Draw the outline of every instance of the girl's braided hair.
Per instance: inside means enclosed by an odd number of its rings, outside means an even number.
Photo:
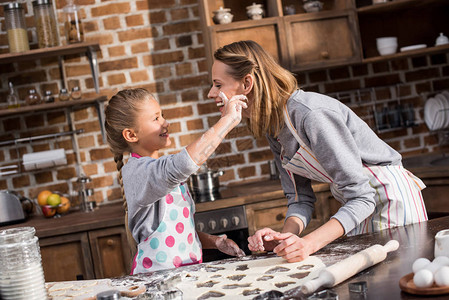
[[[122,133],[125,128],[135,128],[137,115],[142,103],[154,97],[147,90],[140,88],[135,89],[126,89],[119,92],[110,99],[105,110],[105,125],[107,141],[114,156],[114,160],[116,164],[119,175],[118,179],[119,181],[124,202],[123,204],[125,211],[125,224],[127,235],[128,244],[134,252],[137,248],[137,243],[133,237],[128,225],[128,213],[126,197],[124,191],[121,171],[124,164],[123,159],[123,153],[132,151],[128,143],[124,138]]]

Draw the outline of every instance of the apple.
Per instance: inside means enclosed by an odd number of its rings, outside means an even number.
[[[56,208],[53,207],[49,205],[43,205],[45,206],[41,206],[41,209],[45,217],[49,218],[54,216],[56,213]]]

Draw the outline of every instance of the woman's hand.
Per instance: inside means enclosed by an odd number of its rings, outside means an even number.
[[[289,232],[285,233],[280,233],[276,235],[271,235],[266,237],[266,239],[276,241],[279,243],[273,250],[273,252],[285,259],[289,262],[298,262],[306,259],[309,255],[313,253],[314,245],[309,241]]]
[[[226,238],[228,237],[224,234],[225,235],[218,236],[215,241],[216,248],[222,252],[229,255],[234,256],[240,257],[245,256],[245,254],[243,250],[239,248],[239,247],[233,240]]]
[[[280,243],[271,237],[280,234],[280,233],[268,228],[264,228],[257,231],[256,231],[254,235],[249,237],[248,240],[249,245],[248,246],[249,250],[254,251],[273,251],[273,249]]]

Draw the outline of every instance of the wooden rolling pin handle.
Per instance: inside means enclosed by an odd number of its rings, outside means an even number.
[[[398,249],[399,245],[398,241],[392,240],[383,246],[376,244],[349,257],[322,270],[318,276],[318,277],[305,283],[301,289],[301,293],[308,294],[312,293],[321,287],[332,287],[349,278],[363,270],[376,264],[382,261],[386,258],[388,252],[394,251]]]

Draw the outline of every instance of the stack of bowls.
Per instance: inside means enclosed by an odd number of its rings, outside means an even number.
[[[4,300],[43,300],[47,299],[47,295],[43,270],[41,262],[41,258],[38,239],[35,235],[35,229],[32,227],[20,227],[0,231],[0,298]]]
[[[397,38],[398,37],[382,37],[376,39],[376,43],[378,52],[383,56],[384,55],[388,55],[396,53],[398,47]]]

